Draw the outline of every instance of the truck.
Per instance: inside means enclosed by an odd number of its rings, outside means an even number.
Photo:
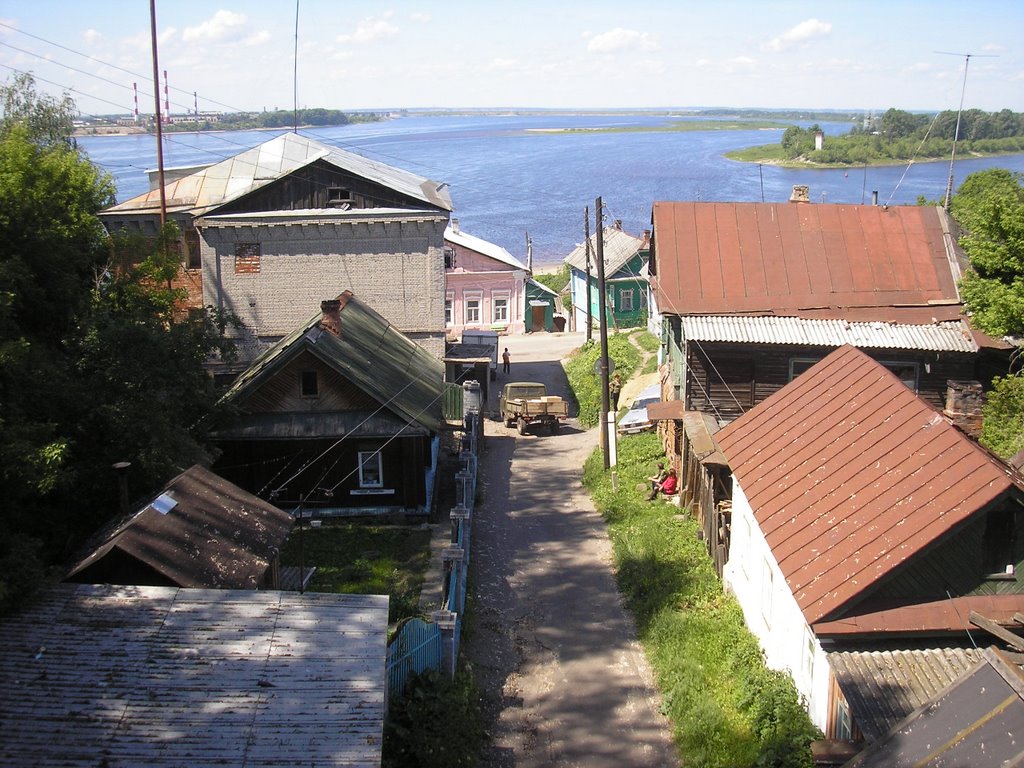
[[[555,434],[568,415],[568,405],[565,400],[558,396],[548,395],[544,384],[532,382],[512,382],[504,385],[499,396],[499,407],[500,415],[506,427],[516,427],[520,435],[524,434],[527,428],[535,426],[546,428],[551,434]]]
[[[496,380],[497,374],[499,335],[497,332],[486,330],[472,330],[468,329],[463,331],[462,336],[462,343],[488,347],[491,359],[490,370],[490,378],[492,381]]]

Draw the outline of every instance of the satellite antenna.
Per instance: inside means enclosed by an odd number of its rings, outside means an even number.
[[[961,53],[941,51],[934,52],[943,55],[949,55],[963,57],[965,62],[963,82],[960,102],[957,114],[957,119],[953,139],[950,166],[944,203],[944,208],[948,211],[950,206],[953,186],[955,155],[966,88],[967,76],[969,62],[972,57],[995,57],[994,53],[989,55],[981,54]]]

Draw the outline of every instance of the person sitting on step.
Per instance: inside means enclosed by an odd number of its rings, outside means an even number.
[[[648,500],[652,500],[656,499],[659,492],[664,496],[670,496],[675,495],[678,491],[678,480],[675,468],[670,468],[665,479],[655,484],[649,497]]]

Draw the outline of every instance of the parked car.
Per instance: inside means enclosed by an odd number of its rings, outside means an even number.
[[[617,430],[620,435],[640,433],[652,429],[653,425],[648,416],[647,406],[652,403],[660,402],[661,398],[660,384],[656,383],[642,390],[632,403],[629,409],[618,422]]]

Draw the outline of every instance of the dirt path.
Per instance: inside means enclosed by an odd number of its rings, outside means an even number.
[[[463,647],[488,698],[493,746],[481,764],[500,768],[554,766],[677,766],[667,722],[659,712],[659,698],[632,623],[621,604],[613,577],[611,548],[605,525],[580,483],[583,462],[597,443],[596,431],[580,432],[574,420],[556,436],[519,435],[492,417],[485,424],[486,439],[481,464],[481,495],[473,524],[472,589],[475,597]],[[568,386],[558,360],[582,342],[582,334],[535,334],[501,340],[512,355],[512,375],[497,380],[544,381],[552,394],[568,395]],[[489,404],[495,410],[499,386],[495,386]]]

